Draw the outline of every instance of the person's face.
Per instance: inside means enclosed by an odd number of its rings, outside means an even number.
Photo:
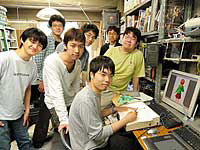
[[[52,22],[51,31],[52,29],[52,34],[58,36],[60,36],[62,33],[64,29],[62,22],[57,21],[53,21],[55,22]]]
[[[109,42],[113,43],[117,41],[118,37],[117,33],[113,30],[109,31],[108,30],[108,34]]]
[[[80,55],[81,57],[84,50],[84,43],[79,41],[71,40],[73,41],[69,41],[65,47],[67,49],[67,53],[71,56],[72,60],[76,60],[79,59]]]
[[[43,49],[43,45],[37,41],[31,38],[28,38],[23,44],[24,51],[27,55],[31,57],[37,54]]]
[[[96,36],[95,32],[94,32],[90,30],[90,31],[84,33],[85,37],[85,46],[89,46],[93,43],[95,39],[95,34]]]
[[[129,33],[124,35],[122,42],[124,44],[122,44],[125,49],[130,50],[134,50],[137,45],[137,37],[131,32]]]
[[[112,81],[112,78],[113,76],[111,71],[107,69],[102,69],[104,70],[100,70],[94,74],[93,73],[89,74],[91,75],[91,83],[95,89],[96,92],[99,93],[102,91],[106,90]]]

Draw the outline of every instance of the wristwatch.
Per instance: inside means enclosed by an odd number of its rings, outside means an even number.
[[[112,114],[116,113],[115,108],[114,110],[115,106],[113,104],[111,108],[112,110]]]

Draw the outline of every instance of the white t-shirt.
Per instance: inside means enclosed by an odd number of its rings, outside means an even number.
[[[80,60],[76,60],[75,65],[72,71],[72,72],[69,73],[65,65],[59,56],[59,52],[54,52],[47,57],[44,62],[43,73],[43,79],[45,90],[45,104],[47,105],[48,109],[55,108],[55,110],[58,116],[61,123],[67,123],[68,125],[68,114],[66,106],[70,106],[74,98],[74,97],[79,90],[80,88],[80,79],[81,67]]]
[[[5,52],[0,52],[0,120],[15,120],[21,117],[24,112],[24,101],[25,91],[28,86],[35,80],[37,73],[37,69],[36,65],[32,60],[26,61],[25,61],[17,55],[15,51],[9,51]]]

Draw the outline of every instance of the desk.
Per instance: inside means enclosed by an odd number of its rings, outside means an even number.
[[[146,133],[143,133],[147,131],[142,129],[140,129],[142,130],[137,130],[133,131],[133,133],[136,137],[140,144],[144,150],[147,150],[146,146],[145,146],[143,141],[142,138],[142,137],[146,136],[144,137],[152,137],[152,136]],[[169,132],[174,130],[177,128],[174,128],[168,129],[163,126],[158,126],[157,128],[160,132],[157,134],[153,134],[159,136],[168,134]],[[139,136],[139,140],[138,138]]]
[[[134,130],[133,133],[144,150],[148,149],[146,147],[143,142],[142,137],[146,136],[144,137],[152,137],[152,135],[147,134],[146,131],[147,130],[141,129],[137,130]],[[169,132],[174,130],[177,128],[174,128],[168,129],[163,126],[158,126],[157,128],[160,132],[158,134],[154,134],[153,136],[157,135],[158,136],[165,135],[169,133]],[[121,95],[114,94],[112,98],[112,101],[115,106],[120,106],[118,102],[118,100],[120,96]],[[156,127],[151,127],[154,128]]]
[[[174,114],[181,120],[183,121],[184,125],[189,125],[195,129],[200,132],[200,109],[198,109],[197,114],[199,114],[195,116],[195,120],[191,122],[191,121],[188,120],[188,121],[183,120],[184,116],[183,114],[172,108],[166,104],[164,103],[159,103],[169,110]],[[145,145],[144,144],[143,139],[141,137],[147,136],[145,137],[151,137],[151,135],[146,134],[148,133],[143,133],[147,130],[139,129],[141,130],[137,130],[133,131],[133,133],[136,137],[143,148],[145,150],[147,149]],[[168,129],[163,126],[159,126],[157,128],[160,132],[158,134],[154,134],[158,136],[169,134],[168,133],[171,131],[175,130],[177,128],[174,128]],[[112,101],[115,106],[119,106],[119,103],[118,105],[117,101],[119,97],[119,95],[115,94],[114,96],[113,94]]]

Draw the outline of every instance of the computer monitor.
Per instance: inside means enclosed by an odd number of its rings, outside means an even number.
[[[175,109],[188,116],[189,117],[191,117],[195,108],[198,95],[200,88],[200,76],[188,73],[183,72],[181,71],[174,70],[170,71],[167,82],[165,88],[162,100],[165,103],[169,105]]]

